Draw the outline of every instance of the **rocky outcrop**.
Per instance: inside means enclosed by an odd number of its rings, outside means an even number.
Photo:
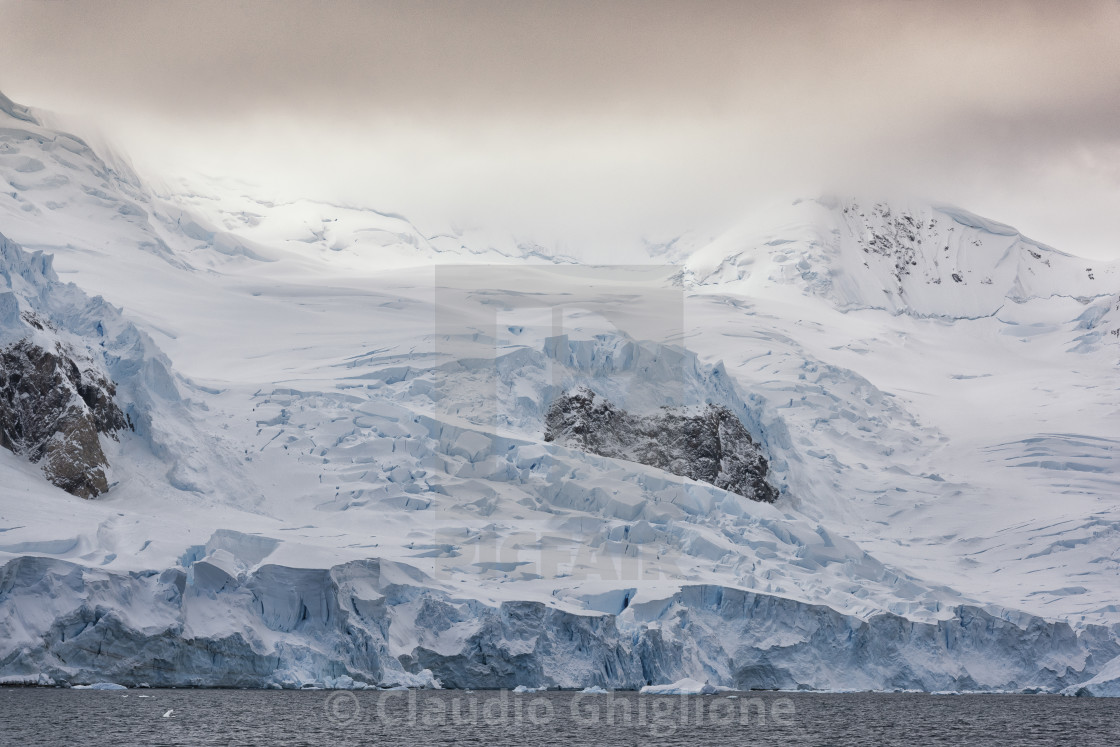
[[[75,352],[57,341],[51,350],[26,338],[0,350],[0,446],[42,465],[46,477],[53,484],[81,498],[91,498],[108,490],[106,471],[108,463],[99,439],[102,434],[111,436],[129,425],[127,418],[113,400],[116,390],[115,385]],[[45,322],[27,314],[25,321],[40,330],[45,330]]]
[[[760,449],[739,419],[726,407],[710,404],[696,414],[666,408],[656,415],[638,416],[622,410],[584,386],[565,394],[554,401],[547,412],[545,439],[602,456],[627,460],[656,467],[677,475],[704,482],[757,501],[774,502],[779,494],[766,480],[769,466]]]
[[[157,455],[192,454],[196,449],[170,449],[169,443],[190,432],[189,426],[170,433],[165,429],[157,433],[152,424],[157,407],[179,408],[180,399],[170,364],[147,335],[123,317],[122,312],[99,296],[90,297],[74,284],[62,282],[53,268],[51,254],[27,250],[0,234],[0,446],[42,466],[46,479],[77,497],[92,498],[109,488],[107,447],[128,428]],[[172,474],[182,475],[177,463]]]

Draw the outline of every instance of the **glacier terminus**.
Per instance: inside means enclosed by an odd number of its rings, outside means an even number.
[[[547,688],[667,692],[687,681],[699,692],[743,690],[1030,692],[1120,696],[1120,263],[1080,259],[956,206],[913,200],[826,196],[771,204],[719,233],[686,233],[610,263],[492,231],[424,227],[405,216],[314,200],[272,201],[220,179],[186,189],[149,183],[117,156],[53,125],[48,115],[0,98],[0,684],[285,688]]]

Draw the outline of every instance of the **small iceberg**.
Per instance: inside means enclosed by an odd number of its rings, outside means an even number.
[[[70,689],[81,690],[126,690],[126,687],[115,683],[105,682],[100,682],[89,685],[75,685]]]
[[[716,686],[690,678],[686,678],[670,684],[656,685],[648,685],[641,688],[640,693],[645,694],[670,695],[688,695],[713,694],[730,690],[730,688]]]
[[[367,683],[355,680],[347,675],[342,675],[336,678],[328,677],[323,680],[324,689],[349,690],[364,690],[370,687]]]
[[[529,693],[534,693],[543,691],[547,688],[543,687],[528,687],[524,685],[517,685],[511,692],[520,694]]]
[[[583,694],[609,694],[609,691],[601,687],[597,686],[591,686],[583,689],[581,692]]]

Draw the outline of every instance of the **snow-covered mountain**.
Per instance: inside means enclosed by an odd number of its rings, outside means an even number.
[[[159,194],[115,159],[43,124],[45,117],[0,98],[0,280],[0,342],[65,351],[134,426],[97,431],[106,491],[87,501],[53,487],[31,449],[0,450],[0,677],[8,681],[244,685],[644,686],[688,678],[739,687],[1077,690],[1120,654],[1120,500],[1117,366],[1120,361],[1120,269],[1045,248],[1009,228],[950,207],[919,203],[820,199],[767,209],[721,235],[690,235],[649,248],[649,265],[604,267],[577,263],[529,242],[451,230],[426,232],[401,216],[311,202],[273,203],[227,185]],[[612,418],[552,407],[583,393],[612,407]],[[742,472],[764,482],[735,491],[728,476]],[[670,423],[682,437],[662,439],[645,425]],[[74,385],[78,417],[91,408]]]
[[[756,263],[767,262],[771,267],[770,281],[797,281],[810,293],[829,300],[838,310],[877,309],[920,317],[940,317],[954,320],[993,315],[1009,303],[1022,304],[1035,299],[1070,297],[1085,303],[1115,293],[1120,279],[1120,267],[1115,263],[1091,262],[1047,247],[1019,234],[1015,229],[950,206],[918,203],[827,199],[795,203],[787,220],[761,233],[756,220],[683,257],[692,281],[700,285],[726,285],[745,280]],[[740,284],[739,290],[750,291],[750,284]]]

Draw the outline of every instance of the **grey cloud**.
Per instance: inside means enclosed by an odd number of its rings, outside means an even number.
[[[317,193],[390,201],[393,209],[477,213],[482,219],[539,221],[545,231],[577,214],[589,233],[730,219],[739,207],[772,192],[836,187],[906,189],[1002,212],[992,217],[1054,233],[1038,237],[1059,245],[1064,235],[1097,253],[1116,252],[1119,219],[1103,216],[1087,231],[1084,205],[1106,205],[1120,194],[1115,179],[1120,140],[1120,3],[1012,1],[719,2],[714,0],[321,2],[0,2],[0,89],[23,102],[91,116],[138,154],[215,167],[235,163],[245,176],[281,180],[275,165],[283,160],[289,180]],[[1049,223],[1035,220],[1038,204],[1048,205]]]

